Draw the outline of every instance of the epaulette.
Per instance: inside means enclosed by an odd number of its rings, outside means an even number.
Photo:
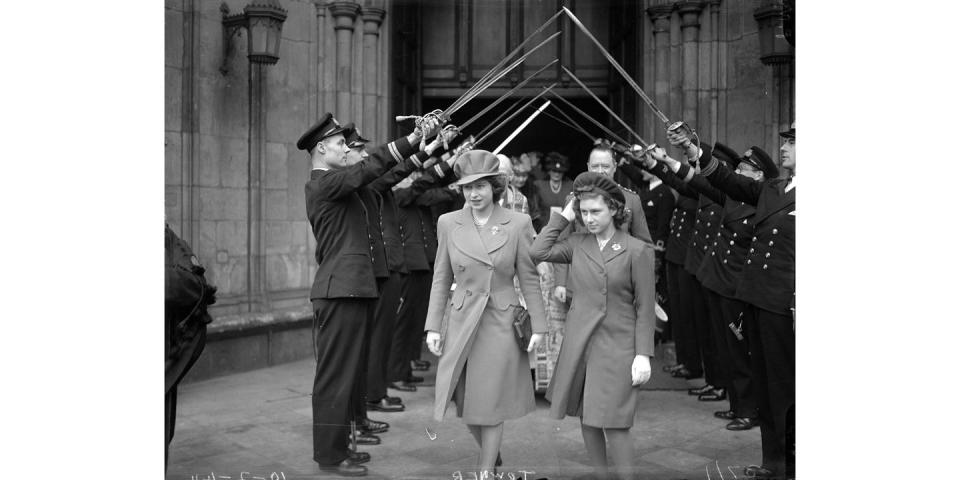
[[[640,195],[636,192],[618,183],[617,184],[621,189],[625,191],[633,194],[638,196]]]

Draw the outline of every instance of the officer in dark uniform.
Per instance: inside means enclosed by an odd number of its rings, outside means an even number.
[[[167,224],[165,230],[165,348],[166,354],[165,369],[165,465],[168,458],[169,448],[174,432],[176,412],[177,388],[180,382],[198,359],[205,346],[206,326],[213,320],[207,311],[208,306],[215,303],[216,288],[207,282],[204,275],[205,270],[186,242],[180,239]]]
[[[319,265],[311,291],[314,314],[317,365],[312,398],[313,411],[314,457],[321,469],[347,476],[363,476],[367,469],[359,463],[369,460],[369,454],[355,454],[348,449],[349,426],[357,400],[365,384],[362,367],[364,355],[363,346],[366,329],[378,296],[365,207],[359,191],[398,162],[415,153],[421,136],[419,129],[410,135],[369,151],[369,158],[353,165],[347,165],[349,149],[343,135],[344,128],[328,113],[298,140],[297,147],[310,153],[312,168],[310,179],[305,186],[306,211],[317,241],[316,258]],[[423,125],[425,135],[432,137],[438,122],[428,118]]]
[[[734,173],[722,163],[708,158],[700,158],[701,174],[730,198],[755,206],[752,235],[743,268],[735,289],[735,297],[746,303],[743,320],[750,342],[752,372],[758,406],[762,443],[762,465],[748,467],[744,473],[759,478],[791,478],[794,474],[793,447],[787,442],[793,431],[792,411],[795,400],[795,337],[793,311],[795,303],[795,171],[795,125],[780,134],[785,141],[781,148],[782,168],[791,171],[790,178],[767,178],[761,183]]]

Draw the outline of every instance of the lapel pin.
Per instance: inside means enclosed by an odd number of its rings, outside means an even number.
[[[618,243],[614,243],[611,247],[614,251],[618,251],[622,248],[620,244]]]
[[[492,226],[491,229],[491,233],[494,235],[498,234],[499,230],[500,230],[498,226]]]

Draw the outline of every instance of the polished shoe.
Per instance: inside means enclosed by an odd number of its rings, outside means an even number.
[[[402,400],[400,397],[396,397],[387,395],[387,396],[383,397],[391,404],[402,404]]]
[[[358,431],[356,438],[357,445],[378,445],[381,443],[381,439],[377,435],[367,433],[363,433]]]
[[[320,472],[331,473],[340,476],[352,477],[367,476],[367,468],[354,462],[349,457],[338,464],[332,465],[319,465]]]
[[[371,455],[366,452],[354,452],[350,451],[352,452],[348,452],[349,456],[348,458],[352,461],[357,464],[368,463],[371,459]]]
[[[392,412],[401,412],[405,410],[404,404],[390,404],[385,398],[375,402],[367,402],[367,409],[371,411]]]
[[[415,385],[410,385],[404,382],[393,382],[388,384],[388,388],[390,388],[401,391],[408,392],[416,392],[417,389]]]
[[[411,365],[412,369],[416,371],[424,371],[429,370],[431,364],[429,361],[421,360],[412,360]]]
[[[667,373],[671,373],[684,367],[683,364],[677,364],[673,365],[666,365],[662,367],[663,372]]]
[[[695,395],[702,395],[707,393],[711,393],[715,388],[707,383],[705,386],[688,389],[688,395],[694,396]]]
[[[698,396],[698,401],[722,401],[727,399],[727,396],[725,390],[721,388],[722,389],[714,389],[710,392]]]
[[[421,383],[425,380],[424,379],[423,377],[417,376],[411,374],[405,379],[405,383]]]
[[[733,419],[737,418],[735,412],[731,410],[726,410],[724,411],[718,411],[714,412],[714,416],[718,418],[729,420],[733,420]]]
[[[777,478],[776,473],[772,470],[768,468],[762,466],[754,465],[750,465],[744,469],[744,474],[748,477],[758,479],[758,480],[773,479]]]
[[[358,424],[358,430],[364,433],[373,434],[383,433],[388,431],[390,425],[385,422],[376,421],[368,418]]]
[[[759,425],[759,421],[757,418],[743,417],[739,417],[734,419],[729,423],[727,424],[726,429],[733,431],[742,431],[749,430]]]

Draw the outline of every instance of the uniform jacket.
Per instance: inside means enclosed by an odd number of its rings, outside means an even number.
[[[526,386],[530,398],[517,397],[514,402],[533,407],[533,395],[526,352],[521,354],[512,330],[513,312],[510,305],[520,305],[513,279],[516,275],[530,315],[533,333],[545,333],[547,328],[538,275],[529,251],[534,233],[529,216],[495,206],[491,216],[481,232],[475,227],[469,206],[441,216],[438,223],[439,244],[424,331],[442,332],[443,345],[436,378],[435,419],[441,420],[468,357],[471,361],[471,368],[484,373],[471,379],[476,385],[466,389],[480,391],[480,398],[470,397],[470,401],[482,402],[518,394],[523,391],[513,385]],[[476,337],[483,336],[492,351],[470,352]],[[448,304],[450,308],[447,324],[443,326],[443,317]],[[451,295],[450,288],[454,282],[457,288]],[[510,402],[503,402],[505,409],[509,408]]]
[[[165,231],[165,303],[164,307],[165,321],[165,390],[168,391],[182,379],[204,348],[205,342],[206,326],[213,320],[207,311],[207,306],[215,302],[214,297],[216,288],[207,283],[204,275],[205,270],[188,244],[177,236],[167,225]]]
[[[451,169],[445,162],[438,162],[435,166],[425,172],[423,176],[412,183],[410,187],[395,190],[394,194],[398,204],[405,265],[408,271],[429,271],[435,257],[435,246],[427,247],[436,243],[436,237],[432,215],[428,208],[418,204],[418,198],[435,186],[448,184],[456,178]]]
[[[559,214],[553,214],[550,221],[537,238],[531,250],[532,260],[570,264],[570,282],[575,294],[565,322],[564,338],[548,392],[551,403],[550,416],[560,419],[565,415],[575,415],[582,410],[584,424],[601,427],[624,428],[632,426],[636,408],[636,391],[631,384],[631,366],[636,355],[654,356],[655,295],[654,276],[654,251],[651,246],[618,230],[601,251],[594,235],[589,233],[575,233],[564,240],[557,240],[561,230],[568,227],[568,221]]]
[[[640,197],[646,222],[653,242],[665,247],[670,233],[670,222],[676,202],[675,194],[666,183],[661,183],[652,189],[649,188],[649,182],[645,181],[641,173],[641,169],[629,164],[624,164],[617,171],[622,173],[635,184],[640,186],[637,192]]]
[[[382,235],[388,271],[408,273],[403,259],[403,242],[400,229],[399,208],[391,187],[400,182],[416,169],[421,167],[428,157],[426,153],[421,151],[399,163],[370,184],[370,188],[379,193],[382,199],[381,218]]]
[[[626,232],[635,238],[652,245],[653,243],[643,212],[642,202],[639,196],[634,192],[622,186],[620,186],[625,198],[625,208],[627,211],[626,217],[620,229]],[[556,286],[567,286],[570,282],[569,278],[568,267],[566,264],[558,264],[555,268]],[[566,232],[561,234],[560,240],[565,239],[571,232],[586,232],[585,227],[579,222],[573,222]],[[573,196],[572,192],[564,202],[564,206]]]
[[[697,192],[682,182],[666,164],[658,161],[656,166],[648,171],[679,193],[670,222],[670,233],[666,247],[665,259],[673,264],[685,265],[689,245],[694,232],[699,205]]]
[[[315,257],[319,265],[311,291],[311,300],[335,298],[374,298],[378,296],[371,253],[371,242],[366,209],[358,191],[383,174],[394,165],[416,152],[404,137],[395,141],[368,151],[369,157],[355,165],[335,170],[313,170],[305,188],[306,211],[317,242]]]
[[[757,206],[753,219],[754,228],[742,273],[736,289],[736,297],[755,306],[783,315],[790,315],[795,298],[795,202],[796,188],[786,191],[788,179],[775,178],[757,182],[732,172],[725,164],[712,162],[703,170],[709,182],[733,199]]]
[[[707,179],[696,173],[688,182],[690,186],[711,198],[714,202],[724,205],[721,217],[721,226],[707,252],[696,275],[705,287],[725,297],[734,298],[738,281],[743,267],[751,240],[753,229],[753,218],[755,207],[728,197],[721,191],[712,186]],[[682,171],[684,179],[688,176],[689,167]]]

